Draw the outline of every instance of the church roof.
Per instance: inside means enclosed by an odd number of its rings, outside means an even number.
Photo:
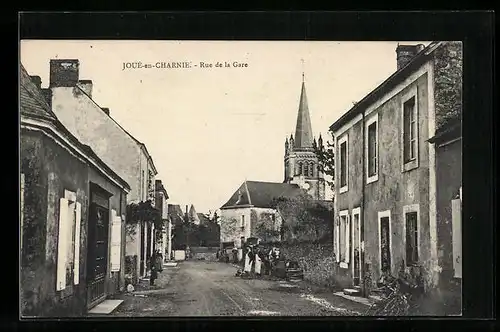
[[[245,181],[234,193],[231,197],[220,209],[227,209],[247,206],[265,208],[272,208],[272,200],[281,197],[292,197],[297,196],[304,192],[297,184],[268,182],[254,181]]]
[[[307,149],[313,147],[313,138],[311,121],[309,112],[307,99],[304,80],[303,80],[301,91],[299,106],[297,118],[295,135],[294,140],[294,147],[299,149],[303,148]]]
[[[179,225],[183,223],[184,221],[184,215],[182,209],[180,205],[174,204],[168,204],[168,213],[170,217],[173,224],[175,225]]]

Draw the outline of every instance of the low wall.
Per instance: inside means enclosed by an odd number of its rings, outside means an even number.
[[[334,288],[339,288],[342,286],[338,285],[335,277],[337,273],[333,252],[333,243],[327,243],[320,244],[314,243],[294,243],[286,244],[279,244],[280,251],[286,259],[294,260],[298,262],[300,266],[304,271],[304,279],[314,284]]]

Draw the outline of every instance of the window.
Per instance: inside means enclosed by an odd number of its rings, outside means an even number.
[[[241,216],[240,225],[241,229],[243,230],[245,226],[245,216],[243,215]]]
[[[392,264],[392,250],[391,227],[391,220],[390,211],[389,210],[378,213],[379,233],[379,244],[380,270],[383,272],[390,272]]]
[[[76,201],[76,194],[73,192],[65,191],[65,198],[60,198],[59,215],[59,230],[58,237],[57,260],[57,279],[56,290],[60,291],[66,288],[66,285],[79,284],[79,279],[80,233],[81,211],[81,204]]]
[[[312,177],[314,176],[314,163],[311,163],[309,169],[309,176]]]
[[[403,104],[403,153],[404,163],[407,163],[417,159],[417,138],[418,134],[417,129],[416,108],[415,97],[412,97]]]
[[[337,262],[340,262],[340,266],[343,268],[347,268],[348,266],[350,254],[350,224],[349,215],[347,210],[340,212],[338,221],[335,229],[337,246],[336,247],[336,252]]]
[[[340,157],[340,173],[339,175],[340,179],[339,184],[340,182],[340,193],[347,191],[348,187],[348,138],[346,134],[342,139],[339,140]]]
[[[366,165],[367,173],[367,184],[378,180],[378,114],[377,114],[366,122],[366,155],[367,161]]]
[[[304,162],[303,167],[303,173],[301,173],[305,176],[308,176],[309,170],[308,171],[308,166],[307,162]]]
[[[405,217],[406,221],[406,262],[407,266],[412,266],[418,262],[418,239],[417,216],[417,212],[408,212]]]
[[[300,162],[299,161],[297,170],[296,175],[302,175],[303,167],[302,169],[303,165],[302,167],[302,162]]]

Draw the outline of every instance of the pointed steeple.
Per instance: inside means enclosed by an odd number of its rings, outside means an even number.
[[[313,141],[312,132],[312,128],[310,116],[308,106],[306,92],[305,87],[305,83],[306,82],[302,81],[302,85],[300,98],[299,107],[297,119],[294,144],[295,148],[312,148]]]

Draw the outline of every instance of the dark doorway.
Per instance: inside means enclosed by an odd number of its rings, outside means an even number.
[[[88,295],[88,306],[92,307],[106,297],[106,281],[108,258],[108,252],[109,204],[109,196],[105,193],[100,193],[91,190],[89,210],[88,238],[87,269]]]
[[[390,272],[391,265],[390,240],[390,224],[389,226],[390,221],[389,217],[381,217],[380,220],[380,226],[381,232],[380,236],[381,250],[381,272]]]

